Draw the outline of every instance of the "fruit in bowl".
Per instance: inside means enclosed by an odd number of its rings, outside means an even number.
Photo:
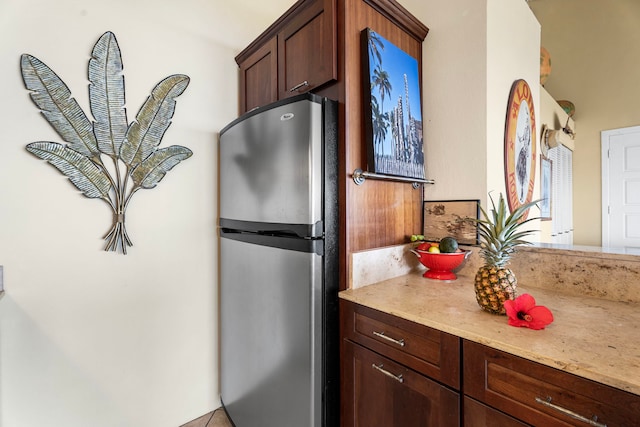
[[[452,270],[460,266],[465,259],[470,255],[471,251],[459,249],[456,239],[444,237],[437,245],[426,242],[419,245],[411,252],[415,254],[419,260],[427,269],[423,277],[440,280],[457,280],[457,276]]]
[[[439,243],[440,252],[445,253],[454,253],[458,252],[459,246],[457,241],[452,237],[444,237]]]

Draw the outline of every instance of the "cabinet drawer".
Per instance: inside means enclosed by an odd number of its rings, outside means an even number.
[[[342,394],[351,404],[345,406],[341,423],[342,427],[390,427],[394,426],[411,427],[438,426],[456,427],[460,425],[460,397],[458,393],[396,362],[350,341],[344,341],[343,384]]]
[[[459,390],[460,382],[460,339],[452,335],[403,319],[346,301],[340,300],[341,312],[342,336],[395,360],[415,370]]]
[[[617,389],[475,343],[465,340],[463,345],[464,369],[464,393],[497,409],[533,425],[556,426],[584,425],[603,426],[637,426],[640,419],[640,396]]]
[[[498,411],[475,400],[465,396],[463,400],[463,411],[464,427],[484,427],[488,426],[495,427],[526,427],[530,425],[521,422],[514,418]]]

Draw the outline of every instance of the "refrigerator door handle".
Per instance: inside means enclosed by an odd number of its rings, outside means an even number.
[[[224,229],[235,230],[240,230],[244,231],[275,235],[294,235],[303,238],[324,238],[324,222],[321,220],[311,224],[272,223],[268,222],[263,222],[247,221],[220,217],[219,220],[219,226]]]
[[[255,244],[263,246],[273,247],[309,253],[313,253],[320,256],[324,256],[324,239],[305,239],[297,237],[279,236],[266,234],[242,232],[235,230],[220,228],[220,237],[243,242]]]

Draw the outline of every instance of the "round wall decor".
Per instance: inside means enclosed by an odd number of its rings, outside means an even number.
[[[505,176],[508,206],[511,212],[532,200],[535,178],[536,138],[535,112],[530,87],[524,79],[514,81],[509,95],[505,128],[504,147]]]

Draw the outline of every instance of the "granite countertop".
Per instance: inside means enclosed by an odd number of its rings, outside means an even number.
[[[340,293],[341,298],[476,342],[549,366],[623,390],[640,395],[640,304],[565,294],[547,289],[519,286],[518,293],[530,293],[536,300],[537,304],[547,306],[554,314],[554,322],[541,331],[509,326],[506,316],[493,315],[481,310],[476,302],[472,276],[467,273],[459,273],[457,280],[448,282],[423,278],[420,272],[412,272],[401,276],[354,289],[345,290]]]

